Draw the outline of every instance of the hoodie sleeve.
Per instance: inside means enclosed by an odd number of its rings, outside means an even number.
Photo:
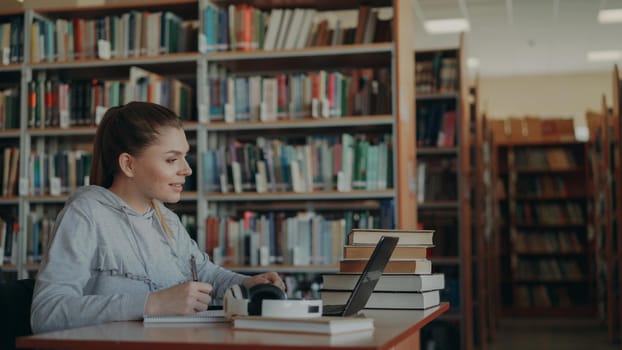
[[[88,211],[88,204],[77,201],[63,210],[57,219],[57,224],[50,240],[49,250],[37,277],[31,308],[31,325],[34,333],[98,324],[112,321],[131,320],[142,318],[148,293],[104,295],[83,295],[84,288],[91,277],[91,266],[97,250],[98,241],[93,216]]]
[[[214,289],[212,295],[214,299],[222,299],[226,290],[232,285],[241,284],[244,279],[249,276],[236,273],[211,262],[208,255],[200,249],[195,241],[191,239],[188,233],[177,216],[171,212],[177,228],[176,233],[176,238],[186,257],[196,256],[198,280],[212,284]],[[169,221],[171,220],[171,216],[169,216]]]

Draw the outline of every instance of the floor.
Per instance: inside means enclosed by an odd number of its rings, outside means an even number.
[[[495,337],[495,341],[489,345],[488,350],[604,350],[622,350],[620,344],[613,345],[608,342],[606,328],[596,320],[573,319],[505,319],[500,321],[500,326]]]

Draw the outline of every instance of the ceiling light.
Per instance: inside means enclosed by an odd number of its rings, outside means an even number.
[[[467,67],[471,69],[475,69],[479,67],[479,60],[476,58],[475,58],[472,57],[467,59]]]
[[[462,18],[456,18],[452,19],[426,20],[424,23],[424,27],[427,32],[431,34],[437,34],[454,33],[466,31],[469,31],[470,27],[469,23],[466,19]]]
[[[588,61],[592,62],[615,61],[622,59],[622,51],[618,50],[605,50],[601,51],[588,51],[587,56]]]
[[[611,23],[622,22],[622,9],[604,9],[599,11],[598,18],[599,23]]]

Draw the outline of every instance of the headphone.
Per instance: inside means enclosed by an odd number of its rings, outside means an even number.
[[[301,318],[318,317],[322,315],[322,300],[301,300],[287,299],[286,293],[277,286],[269,284],[258,284],[248,288],[242,285],[234,285],[225,292],[223,309],[226,318],[230,319],[235,316],[261,316],[278,317]]]

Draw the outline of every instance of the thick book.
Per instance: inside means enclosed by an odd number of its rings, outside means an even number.
[[[428,275],[408,274],[383,274],[374,289],[375,292],[390,291],[413,292],[420,292],[444,289],[445,283],[444,274],[437,273]],[[354,273],[337,273],[333,274],[326,274],[322,275],[323,279],[323,284],[322,288],[328,290],[338,290],[351,291],[359,278],[360,274]]]
[[[440,294],[438,290],[433,291],[419,292],[378,292],[374,291],[365,306],[366,309],[426,309],[440,304]],[[342,304],[346,302],[351,292],[349,291],[338,291],[322,289],[320,292],[322,301],[324,305],[335,304]]]
[[[387,264],[383,272],[384,274],[397,273],[431,274],[431,261],[426,259],[398,259],[396,260],[390,260]],[[340,262],[340,272],[345,272],[358,273],[362,272],[369,259],[342,259]]]
[[[348,245],[365,244],[376,244],[381,236],[391,236],[399,238],[398,245],[433,245],[433,236],[434,230],[401,230],[379,229],[352,229],[348,236]]]
[[[326,317],[304,318],[289,318],[256,316],[239,316],[234,318],[233,323],[233,328],[243,330],[255,330],[264,331],[287,332],[314,333],[319,334],[336,334],[363,331],[374,329],[373,319],[361,317]]]
[[[145,315],[143,318],[143,323],[147,324],[150,323],[211,323],[230,322],[224,316],[224,312],[221,308],[216,310],[208,310],[189,315],[152,316]]]
[[[423,259],[428,258],[429,249],[433,247],[432,245],[404,245],[400,246],[398,245],[394,250],[390,258],[391,259]],[[346,259],[365,259],[370,257],[375,247],[375,245],[370,244],[362,245],[345,245],[343,249],[343,257]]]

